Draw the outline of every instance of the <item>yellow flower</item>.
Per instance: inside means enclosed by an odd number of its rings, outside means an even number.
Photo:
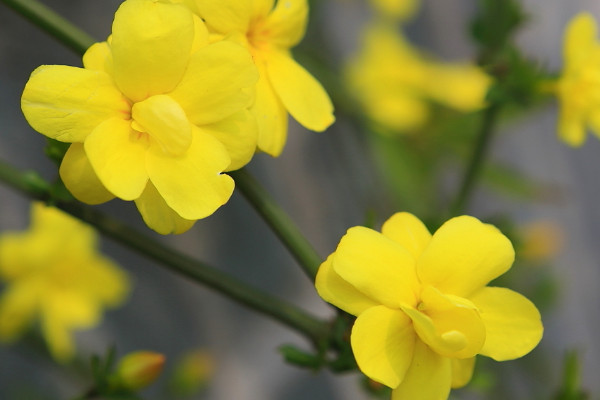
[[[256,116],[259,127],[258,149],[277,157],[283,149],[287,136],[287,111],[301,124],[312,131],[323,131],[334,122],[333,107],[328,95],[318,81],[292,58],[290,51],[304,36],[308,14],[307,0],[276,0],[250,0],[184,0],[206,23],[210,31],[219,35],[233,35],[249,49],[259,70],[260,78],[257,85],[256,99],[251,109]]]
[[[371,0],[372,6],[383,16],[401,20],[407,20],[413,17],[417,10],[420,4],[420,0]]]
[[[586,136],[586,127],[590,127],[593,133],[600,137],[600,45],[597,39],[597,27],[593,16],[585,12],[579,14],[572,19],[565,30],[563,55],[565,63],[563,73],[556,83],[556,92],[560,105],[558,128],[559,138],[571,146],[579,146],[584,143]]]
[[[83,58],[84,68],[64,66],[42,66],[34,71],[23,93],[22,108],[26,118],[34,129],[51,138],[71,143],[59,171],[66,186],[78,200],[91,204],[103,203],[115,197],[135,202],[146,223],[160,233],[181,233],[228,201],[234,186],[233,180],[222,172],[238,169],[250,160],[256,149],[257,132],[256,121],[247,109],[253,101],[253,89],[259,76],[247,49],[227,40],[208,45],[208,32],[203,22],[183,6],[154,0],[126,0],[116,12],[110,41],[92,45]]]
[[[32,225],[29,231],[21,233],[8,233],[0,237],[0,278],[7,284],[0,300],[0,340],[7,342],[17,339],[36,318],[40,320],[42,332],[55,359],[65,362],[74,355],[74,345],[70,335],[71,331],[93,327],[99,323],[104,308],[118,306],[123,302],[129,291],[128,277],[114,263],[97,252],[97,235],[93,229],[57,209],[37,203],[32,206]]]
[[[371,25],[364,31],[363,44],[357,56],[349,63],[346,73],[346,79],[350,89],[373,121],[389,129],[400,131],[409,131],[419,128],[428,120],[430,112],[429,102],[433,101],[462,112],[475,111],[485,106],[485,97],[491,82],[490,78],[477,66],[466,63],[445,63],[434,61],[410,45],[397,31],[386,25]]]
[[[336,250],[320,267],[315,286],[322,298],[357,317],[351,333],[351,344],[359,368],[370,378],[393,388],[392,400],[438,400],[447,398],[450,389],[466,385],[471,378],[476,354],[481,354],[499,361],[521,357],[533,349],[541,339],[543,330],[538,309],[523,296],[506,288],[485,286],[492,280],[508,270],[515,259],[511,242],[494,227],[469,216],[462,216],[449,220],[432,236],[419,219],[408,213],[397,213],[384,223],[381,233],[362,227],[351,228],[341,240]]]

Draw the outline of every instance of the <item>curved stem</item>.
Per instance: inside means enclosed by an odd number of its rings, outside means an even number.
[[[84,32],[43,4],[35,0],[0,0],[8,6],[12,8],[36,25],[79,54],[83,55],[85,52],[96,40]]]
[[[176,251],[151,238],[140,233],[119,221],[108,216],[90,207],[77,202],[67,202],[54,199],[51,195],[51,185],[32,172],[22,172],[0,161],[0,180],[15,189],[31,198],[48,202],[77,218],[93,226],[107,236],[147,257],[151,258],[170,270],[214,289],[234,300],[266,315],[270,316],[310,338],[315,343],[319,343],[327,335],[328,325],[324,322],[310,315],[292,304],[253,288],[242,282],[228,275]]]
[[[485,157],[487,154],[494,130],[493,130],[500,108],[498,104],[492,104],[485,110],[475,146],[465,173],[459,190],[450,208],[451,215],[454,216],[464,212],[474,188],[476,182],[480,175]]]
[[[318,269],[322,261],[322,259],[302,234],[286,213],[277,205],[266,191],[247,170],[243,169],[227,173],[235,179],[237,189],[241,191],[244,196],[274,232],[298,262],[310,279],[314,281]]]

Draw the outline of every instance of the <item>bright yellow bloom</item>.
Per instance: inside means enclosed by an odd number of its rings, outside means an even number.
[[[595,135],[600,136],[600,44],[597,39],[597,26],[593,16],[585,12],[574,17],[568,25],[565,31],[563,54],[565,64],[563,72],[556,84],[556,92],[560,105],[558,128],[559,138],[571,146],[579,146],[584,143],[586,136],[586,127],[590,128]]]
[[[182,0],[205,21],[210,31],[218,36],[225,35],[234,36],[249,49],[259,70],[260,76],[257,86],[256,100],[251,109],[256,116],[259,127],[258,149],[277,157],[283,149],[287,136],[287,111],[301,124],[312,131],[323,131],[334,122],[333,107],[327,94],[319,82],[292,58],[290,49],[300,42],[304,36],[308,14],[307,0],[276,0],[251,0]]]
[[[370,0],[373,6],[383,17],[390,17],[394,19],[405,20],[410,19],[416,12],[420,4],[420,0]]]
[[[117,9],[109,42],[93,44],[83,57],[84,68],[64,66],[42,66],[34,71],[23,93],[22,110],[33,129],[51,138],[72,143],[61,165],[60,174],[66,186],[78,200],[91,204],[103,203],[115,197],[135,202],[146,223],[160,233],[181,233],[228,201],[234,186],[233,180],[222,172],[238,169],[250,160],[256,149],[257,132],[256,121],[247,109],[253,101],[254,89],[258,75],[249,53],[244,47],[229,41],[208,44],[208,33],[204,23],[184,6],[156,0],[127,0]]]
[[[42,332],[55,359],[64,362],[74,355],[74,346],[70,333],[74,330],[90,328],[98,324],[101,319],[104,308],[119,306],[129,292],[129,284],[126,274],[111,261],[98,253],[97,235],[93,229],[57,209],[37,203],[32,206],[32,226],[27,232],[4,234],[0,239],[0,278],[7,284],[0,300],[0,341],[12,341],[18,338],[36,319],[40,320]]]
[[[507,271],[513,263],[514,251],[510,241],[494,227],[469,216],[462,216],[449,220],[432,236],[420,220],[408,213],[397,213],[384,223],[381,233],[362,227],[351,228],[341,240],[336,250],[320,267],[316,281],[316,288],[322,298],[357,317],[351,335],[351,345],[359,367],[369,378],[393,388],[392,400],[439,400],[447,398],[451,387],[456,388],[466,385],[471,378],[476,354],[481,354],[500,361],[521,357],[533,349],[541,339],[543,330],[538,310],[527,298],[506,288],[485,286],[492,280]]]
[[[485,106],[485,96],[492,80],[477,66],[466,63],[445,63],[434,61],[410,45],[398,32],[386,25],[372,25],[365,30],[362,47],[358,54],[348,65],[346,79],[354,96],[364,108],[366,113],[375,123],[396,131],[409,131],[419,128],[428,120],[430,111],[430,101],[465,112],[475,111]]]

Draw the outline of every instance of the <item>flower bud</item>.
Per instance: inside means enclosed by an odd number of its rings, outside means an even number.
[[[148,351],[137,351],[129,354],[122,358],[117,368],[117,376],[121,385],[127,389],[136,390],[142,389],[150,385],[157,379],[161,372],[165,362],[165,356],[159,353]]]

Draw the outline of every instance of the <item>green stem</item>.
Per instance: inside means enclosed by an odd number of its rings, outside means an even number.
[[[500,106],[496,104],[491,104],[484,112],[480,129],[475,146],[461,184],[459,191],[450,208],[451,215],[455,216],[463,213],[467,206],[471,195],[482,170],[484,159],[488,152],[494,130],[493,129],[500,110]]]
[[[298,262],[306,274],[314,281],[318,269],[322,261],[322,259],[285,212],[277,205],[262,186],[244,169],[228,173],[233,177],[236,183],[236,187],[244,196],[274,232]]]
[[[317,319],[295,306],[251,287],[235,279],[228,275],[163,245],[163,244],[134,230],[125,224],[81,203],[58,201],[51,196],[51,185],[32,172],[22,172],[0,161],[0,180],[13,188],[34,199],[50,202],[57,207],[77,218],[93,226],[107,236],[149,258],[159,262],[163,266],[177,273],[214,289],[234,300],[275,319],[307,336],[315,343],[320,343],[327,333],[328,327],[326,323]]]
[[[0,0],[2,2],[9,6],[29,20],[34,24],[51,35],[71,49],[81,55],[93,44],[96,40],[75,26],[52,10],[36,0]]]

